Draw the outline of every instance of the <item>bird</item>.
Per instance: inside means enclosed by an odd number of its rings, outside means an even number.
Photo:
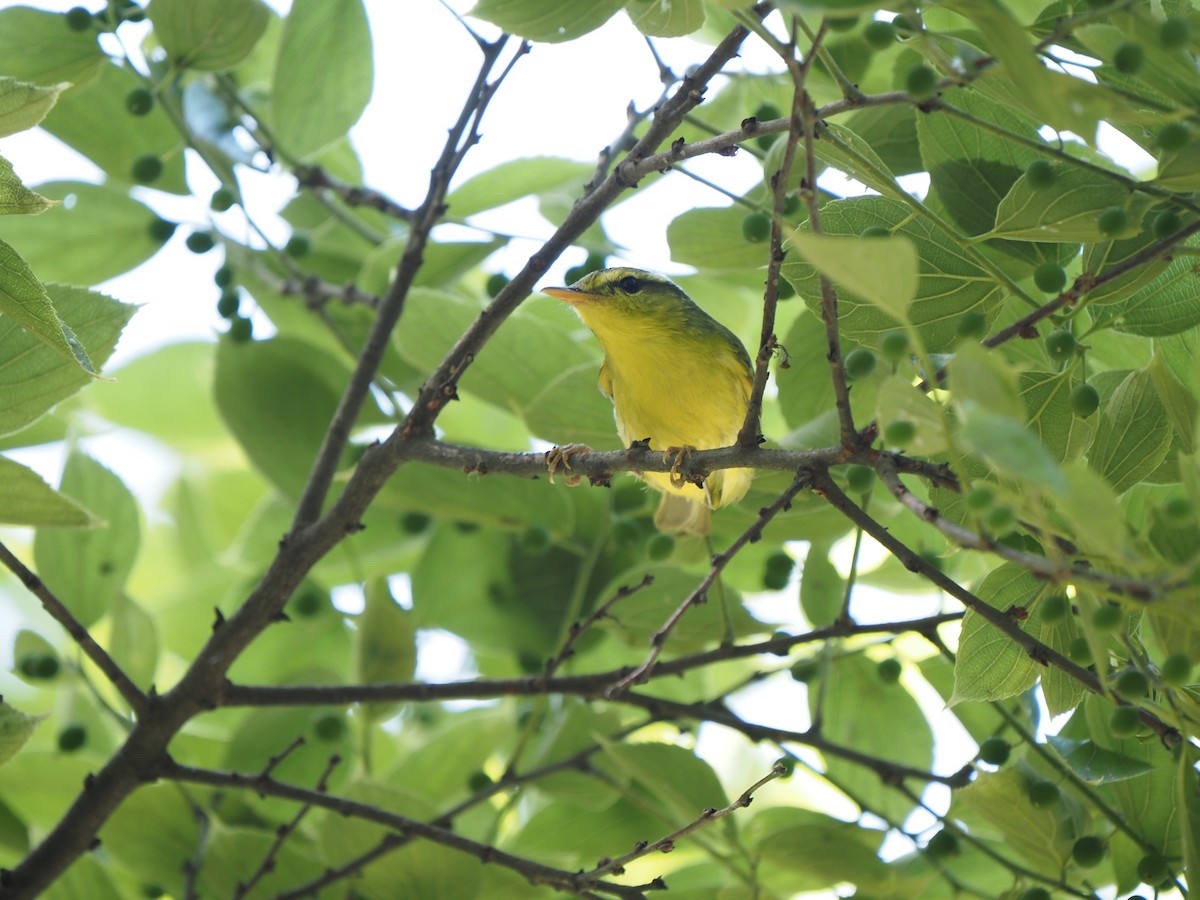
[[[680,287],[664,276],[634,268],[618,267],[593,271],[567,287],[544,287],[541,292],[569,304],[599,342],[604,354],[597,385],[613,405],[617,432],[627,447],[642,441],[676,460],[670,473],[637,473],[642,480],[663,495],[654,522],[661,532],[707,535],[711,528],[710,510],[739,501],[747,492],[754,470],[739,467],[711,472],[700,486],[683,478],[677,470],[690,451],[733,446],[744,421],[751,393],[753,370],[749,355],[737,336],[698,306]],[[553,459],[568,464],[570,453],[588,448],[566,447]]]

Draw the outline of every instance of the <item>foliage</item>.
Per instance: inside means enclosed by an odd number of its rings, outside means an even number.
[[[449,133],[422,203],[408,208],[371,189],[347,134],[372,94],[371,33],[361,0],[297,0],[282,18],[258,0],[114,0],[90,15],[0,10],[0,136],[39,125],[96,164],[105,179],[29,186],[0,158],[0,449],[66,442],[67,461],[57,490],[14,456],[0,457],[0,517],[10,530],[0,591],[20,616],[0,716],[0,882],[6,896],[639,897],[666,886],[675,898],[780,897],[851,884],[859,897],[1009,897],[1184,889],[1200,848],[1192,664],[1200,659],[1197,302],[1200,17],[1183,0],[878,3],[851,0],[779,0],[773,12],[731,0],[482,0],[462,27],[483,32],[477,82],[445,123],[406,122],[405,144]],[[714,515],[713,544],[653,534],[651,497],[625,472],[671,467],[645,448],[619,449],[607,404],[594,388],[601,350],[558,306],[525,299],[564,250],[638,264],[604,213],[637,185],[684,178],[694,157],[739,152],[762,161],[763,181],[742,195],[706,181],[666,234],[685,289],[758,351],[757,397],[738,445],[679,462],[689,478],[732,465],[760,470],[747,499]],[[458,172],[532,41],[573,41],[624,14],[650,39],[692,34],[695,62],[591,164],[530,155],[468,180]],[[97,380],[134,310],[93,287],[151,258],[178,231],[190,250],[224,254],[213,295],[230,327],[217,341],[166,345]],[[87,452],[87,436],[116,427],[149,437],[178,465],[161,513]],[[495,254],[512,239],[473,218],[532,196],[555,232],[519,270],[499,273]],[[173,223],[151,212],[151,192],[187,194],[184,155],[224,185],[207,223]],[[261,176],[298,182],[282,215],[293,237],[273,245],[241,211],[245,189]],[[454,640],[468,652],[460,681],[428,678],[431,658]],[[540,442],[589,444],[550,480]],[[778,55],[773,72],[752,74],[731,61],[754,42]],[[1142,155],[1113,158],[1102,135],[1120,135]],[[452,240],[444,222],[472,228],[478,240]]]

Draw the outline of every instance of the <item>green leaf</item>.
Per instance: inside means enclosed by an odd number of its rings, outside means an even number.
[[[40,122],[54,105],[61,93],[68,87],[66,83],[43,87],[6,76],[0,76],[0,138],[32,128]]]
[[[924,217],[914,217],[908,205],[883,197],[866,196],[826,203],[822,208],[822,226],[826,235],[860,235],[868,227],[881,226],[913,243],[919,260],[919,277],[915,298],[907,310],[907,320],[917,327],[928,352],[945,352],[958,341],[956,322],[963,313],[974,310],[989,317],[1002,301],[1004,290],[977,264],[976,257]],[[897,328],[901,321],[849,290],[839,291],[839,322],[844,336],[863,345],[875,345],[882,333]],[[820,315],[820,293],[816,268],[791,256],[783,263],[782,273],[794,284],[813,313]]]
[[[1195,452],[1197,419],[1200,415],[1197,399],[1180,381],[1171,370],[1166,362],[1162,353],[1156,350],[1155,354],[1147,368],[1157,393],[1185,453],[1190,455]]]
[[[697,267],[702,272],[742,272],[764,267],[767,261],[765,245],[750,243],[741,237],[741,224],[748,211],[739,204],[727,207],[691,209],[674,218],[667,227],[667,238],[672,257],[676,262]]]
[[[343,363],[310,344],[285,337],[239,344],[223,339],[217,349],[214,394],[220,414],[257,470],[287,495],[298,496],[307,479],[350,372]]]
[[[1182,865],[1190,874],[1199,871],[1200,861],[1200,792],[1197,785],[1197,775],[1194,765],[1194,753],[1186,751],[1178,754],[1176,773],[1176,806],[1181,812],[1179,829],[1182,848]]]
[[[1125,515],[1111,485],[1094,469],[1079,460],[1063,468],[1070,488],[1067,493],[1053,497],[1053,503],[1073,528],[1072,539],[1079,543],[1081,549],[1112,561],[1120,560],[1132,563],[1132,543],[1124,525]]]
[[[529,40],[558,43],[572,40],[598,28],[624,5],[624,0],[602,0],[581,4],[564,4],[555,0],[479,0],[469,15],[491,22],[505,31]]]
[[[961,403],[964,418],[960,424],[960,433],[971,450],[1001,472],[1054,493],[1064,493],[1067,488],[1067,483],[1055,459],[1032,431],[1019,421],[985,408],[972,401]]]
[[[274,76],[272,103],[275,139],[286,154],[298,160],[309,160],[342,137],[357,122],[371,95],[374,71],[370,30],[361,0],[296,0],[285,20]],[[315,109],[323,110],[321,115],[312,115]]]
[[[1065,166],[1049,188],[1033,188],[1023,174],[1014,184],[997,209],[995,227],[986,237],[1001,237],[1034,242],[1097,242],[1109,240],[1112,236],[1101,232],[1098,221],[1101,212],[1110,207],[1120,207],[1128,213],[1128,225],[1119,237],[1130,238],[1140,232],[1144,214],[1154,202],[1147,194],[1131,192],[1127,186],[1077,166]]]
[[[486,210],[492,209],[531,195],[538,195],[560,189],[578,191],[594,170],[592,166],[568,159],[553,157],[529,157],[506,162],[473,177],[454,189],[446,199],[448,214],[456,218],[464,218]]]
[[[13,433],[29,425],[58,403],[95,380],[76,364],[51,348],[8,318],[0,318],[0,434]],[[90,350],[96,365],[102,366],[110,356],[121,333],[137,308],[82,289],[50,284],[46,288],[65,324]],[[114,387],[107,383],[96,385],[101,393]]]
[[[134,120],[125,107],[125,97],[133,88],[145,87],[144,81],[128,69],[106,62],[100,68],[97,78],[88,86],[64,93],[42,123],[44,129],[91,160],[111,178],[122,184],[132,183],[132,163],[141,156],[154,156],[163,161],[163,173],[152,183],[155,189],[182,195],[191,193],[185,178],[183,153],[184,141],[160,103],[148,114]]]
[[[1070,403],[1070,393],[1075,384],[1067,371],[1058,373],[1027,371],[1021,373],[1019,380],[1021,399],[1028,428],[1037,436],[1043,446],[1058,463],[1075,458],[1085,450],[1093,435],[1093,428],[1086,420],[1072,414]]]
[[[1118,495],[1141,481],[1163,461],[1170,446],[1172,428],[1165,409],[1159,397],[1149,370],[1141,369],[1130,373],[1117,388],[1101,412],[1102,418],[1097,427],[1097,433],[1088,454],[1090,465],[1111,484]]]
[[[625,0],[625,11],[637,29],[647,36],[656,37],[676,37],[690,34],[700,28],[706,19],[702,0]]]
[[[114,607],[137,557],[140,541],[140,514],[133,496],[118,477],[93,459],[78,452],[68,455],[59,490],[80,503],[103,521],[99,527],[83,529],[42,527],[37,531],[34,541],[34,556],[41,579],[85,627],[92,625]]]
[[[1193,329],[1200,321],[1200,310],[1195,302],[1196,280],[1195,266],[1191,256],[1180,254],[1160,270],[1158,266],[1147,266],[1157,274],[1150,282],[1118,302],[1111,302],[1095,310],[1096,326],[1144,337],[1164,337]]]
[[[1153,768],[1144,762],[1101,747],[1092,741],[1072,739],[1049,734],[1047,741],[1076,775],[1092,784],[1104,784],[1132,779],[1145,774]]]
[[[100,829],[99,837],[109,854],[124,867],[138,874],[147,883],[158,885],[171,895],[184,891],[182,862],[194,859],[197,843],[201,838],[200,827],[193,813],[188,797],[173,784],[162,783],[142,786],[122,803]]]
[[[41,280],[88,286],[99,284],[137,267],[156,253],[162,245],[151,237],[149,226],[157,217],[150,209],[121,190],[80,182],[67,181],[41,184],[38,191],[56,202],[55,207],[36,217],[0,221],[0,238],[14,244]],[[63,246],[70,246],[73,252],[63,253]]]
[[[8,762],[26,743],[43,716],[28,716],[5,701],[0,700],[0,767]]]
[[[107,58],[98,43],[95,31],[76,32],[68,28],[62,15],[26,7],[10,7],[0,11],[0,57],[5,75],[46,87],[57,87],[67,81],[78,87],[89,83],[106,63]]]
[[[1031,688],[1039,676],[1040,666],[1031,659],[1026,651],[972,610],[967,610],[963,619],[955,665],[953,694],[949,701],[950,705],[969,700],[998,700],[1017,695]],[[980,600],[999,610],[1006,610],[1013,606],[1027,607],[1044,589],[1044,584],[1032,574],[1015,565],[1005,564],[991,571],[975,591]],[[1026,620],[1022,629],[1037,638],[1041,627],[1033,620]]]
[[[860,654],[840,658],[831,668],[823,691],[810,691],[808,697],[810,712],[820,708],[822,717],[821,733],[830,743],[858,750],[893,763],[928,771],[932,763],[932,733],[913,696],[899,683],[888,684],[878,677],[876,663]],[[831,780],[841,785],[864,806],[892,820],[902,820],[912,808],[912,802],[884,785],[876,773],[857,764],[828,754],[825,759]],[[902,731],[888,730],[887,723],[900,720],[910,724]],[[886,742],[881,743],[880,735],[888,734]]]
[[[903,190],[895,181],[895,176],[868,140],[835,122],[829,122],[819,133],[819,139],[814,145],[814,152],[819,160],[839,170],[884,195],[897,199],[904,199]],[[768,178],[781,167],[785,143],[778,141],[772,145],[764,171]],[[796,166],[792,172],[798,184],[801,166]]]
[[[956,349],[956,353],[947,366],[947,378],[955,403],[960,405],[968,403],[1020,422],[1023,418],[1025,409],[1018,394],[1017,380],[1011,366],[1000,359],[998,355],[973,342],[965,342]]]
[[[1143,219],[1141,230],[1133,236],[1116,240],[1102,240],[1084,245],[1081,271],[1093,275],[1099,275],[1124,263],[1158,242],[1151,228],[1152,221],[1159,208],[1151,208]],[[1106,306],[1122,301],[1159,276],[1170,265],[1170,260],[1160,257],[1134,266],[1123,274],[1090,290],[1086,295],[1085,302],[1090,307]],[[1193,238],[1184,243],[1191,247],[1197,239]]]
[[[386,579],[376,578],[367,583],[365,591],[365,608],[358,620],[355,634],[357,682],[365,684],[410,681],[414,675],[417,658],[416,633],[414,615],[397,604],[388,587]],[[366,709],[373,720],[383,718],[392,705],[370,704]]]
[[[755,844],[756,857],[788,874],[789,888],[798,891],[817,891],[843,878],[847,872],[854,872],[854,883],[860,892],[871,895],[876,891],[885,892],[897,887],[893,872],[878,856],[879,833],[812,811],[802,809],[784,810],[767,810],[768,824],[754,820],[754,829],[768,832]],[[882,892],[879,896],[896,896]]]
[[[842,578],[828,556],[828,548],[815,543],[810,546],[804,561],[800,586],[800,603],[806,619],[815,628],[821,628],[834,623],[841,612],[845,597],[845,586]]]
[[[268,858],[273,864],[263,874],[250,896],[276,896],[320,876],[326,870],[313,838],[301,832],[291,833],[287,842],[279,845],[277,831],[267,828],[230,825],[216,817],[208,825],[209,830],[204,839],[204,860],[196,880],[196,888],[199,895],[213,897],[235,897]]]
[[[45,197],[26,188],[14,171],[12,165],[4,158],[0,156],[0,216],[19,215],[34,215],[51,208],[54,204]]]
[[[96,371],[84,347],[58,315],[47,291],[21,256],[9,245],[0,240],[0,314],[5,314],[57,352],[72,360],[87,373],[96,375]]]
[[[603,762],[597,763],[606,771],[615,770],[617,778],[634,784],[655,795],[657,808],[669,821],[682,825],[694,820],[707,808],[718,809],[728,804],[725,791],[710,765],[685,748],[666,743],[644,742],[640,743],[611,743],[603,748]]]
[[[265,31],[271,16],[269,9],[259,0],[153,0],[146,11],[154,27],[154,32],[172,62],[180,67],[209,71],[223,71],[232,68],[248,56]]]
[[[120,592],[114,598],[109,614],[111,618],[111,636],[108,643],[108,650],[112,658],[125,672],[135,684],[146,690],[153,684],[159,659],[160,645],[157,626],[151,614],[136,602]]]
[[[909,306],[916,297],[918,288],[918,259],[916,246],[904,236],[884,238],[866,238],[807,233],[792,231],[789,242],[800,254],[838,287],[848,289],[899,321],[905,321]]]
[[[915,427],[914,439],[906,448],[909,452],[923,456],[935,455],[944,451],[949,445],[942,413],[937,402],[913,385],[908,377],[893,374],[881,387],[878,397],[878,414],[881,431],[886,431],[888,425],[898,420],[910,421]]]

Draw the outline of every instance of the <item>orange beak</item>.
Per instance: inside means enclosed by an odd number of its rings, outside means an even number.
[[[541,289],[542,293],[556,298],[573,305],[579,303],[584,302],[591,298],[591,295],[582,292],[570,287],[551,287]]]

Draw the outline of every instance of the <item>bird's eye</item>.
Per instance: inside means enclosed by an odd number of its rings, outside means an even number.
[[[619,281],[618,285],[622,291],[628,294],[633,294],[639,292],[642,286],[640,280],[634,276],[626,276]]]

